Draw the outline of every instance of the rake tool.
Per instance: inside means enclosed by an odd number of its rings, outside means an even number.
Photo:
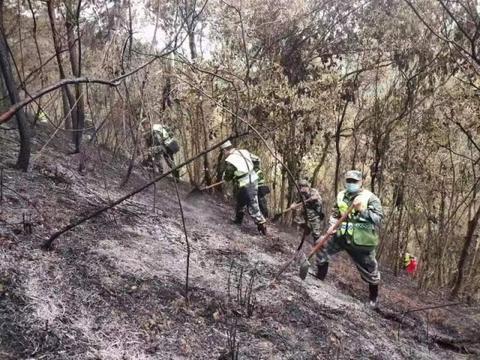
[[[271,221],[274,222],[278,221],[283,215],[293,210],[295,210],[301,207],[302,205],[302,203],[300,203],[295,206],[291,207],[290,207],[286,209],[281,212],[274,215]],[[316,199],[314,198],[310,198],[305,200],[305,203],[308,203]]]
[[[202,194],[205,191],[218,186],[224,183],[224,181],[223,180],[218,182],[202,188],[200,188],[197,186],[196,186],[185,196],[188,198],[198,196]]]

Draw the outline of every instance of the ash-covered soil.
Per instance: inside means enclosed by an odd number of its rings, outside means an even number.
[[[3,200],[0,204],[0,359],[232,359],[237,353],[239,359],[480,359],[480,316],[478,307],[464,305],[405,313],[409,310],[448,303],[441,293],[419,292],[413,280],[403,276],[396,278],[384,269],[380,308],[376,312],[365,306],[367,291],[349,260],[343,256],[334,259],[327,282],[322,283],[311,275],[303,283],[298,277],[298,264],[293,264],[274,287],[265,287],[280,268],[293,254],[301,235],[271,227],[269,238],[259,236],[251,221],[240,227],[230,224],[233,208],[221,198],[207,195],[186,199],[189,186],[180,184],[191,251],[189,282],[189,302],[185,302],[186,257],[187,251],[179,208],[172,179],[168,178],[157,184],[155,199],[151,188],[56,239],[54,249],[48,252],[39,249],[43,241],[72,220],[86,215],[95,209],[130,192],[148,181],[148,172],[137,167],[126,187],[119,187],[126,173],[127,161],[93,146],[86,147],[86,171],[79,172],[80,155],[70,155],[66,139],[60,135],[39,152],[48,140],[45,129],[40,129],[35,138],[33,169],[27,174],[13,169],[18,148],[14,131],[0,131],[0,165],[4,170]]]

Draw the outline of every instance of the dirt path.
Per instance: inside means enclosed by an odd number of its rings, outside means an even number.
[[[238,347],[239,359],[473,359],[480,358],[480,317],[475,309],[462,306],[401,315],[404,310],[447,302],[434,294],[423,294],[420,298],[411,279],[395,278],[385,271],[381,308],[377,313],[365,307],[366,290],[347,259],[340,257],[334,262],[328,279],[324,284],[310,275],[305,283],[298,278],[296,265],[290,269],[275,288],[252,291],[257,285],[268,282],[294,249],[298,238],[274,228],[269,239],[260,236],[249,221],[240,228],[229,224],[232,207],[209,196],[183,202],[192,249],[189,305],[184,300],[186,246],[171,178],[157,185],[157,211],[152,211],[152,189],[62,236],[52,252],[41,251],[38,246],[51,232],[109,199],[116,199],[145,181],[144,174],[138,169],[125,189],[118,188],[124,173],[121,161],[112,159],[109,153],[91,151],[89,165],[94,164],[84,176],[77,173],[78,159],[74,156],[67,156],[61,142],[47,149],[29,174],[18,173],[8,166],[14,159],[13,142],[3,142],[0,146],[0,165],[5,167],[5,185],[17,193],[6,189],[0,213],[0,359],[228,359],[228,352]],[[35,224],[32,235],[24,234],[21,223],[23,212],[30,214]],[[182,185],[181,190],[184,197],[189,187]]]

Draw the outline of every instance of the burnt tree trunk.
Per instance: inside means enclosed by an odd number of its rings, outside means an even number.
[[[2,113],[7,110],[10,105],[8,98],[8,94],[3,78],[3,76],[0,76],[0,112],[2,112]]]
[[[195,38],[196,16],[196,8],[195,10],[196,1],[192,1],[186,0],[184,5],[185,7],[185,12],[186,16],[185,17],[188,36],[190,53],[192,61],[193,61],[197,58],[197,54]]]
[[[341,117],[338,121],[335,133],[335,146],[336,152],[335,175],[335,194],[339,193],[338,192],[338,188],[340,171],[341,159],[340,144],[342,127],[345,117],[349,101],[347,100],[344,105]]]
[[[466,262],[469,250],[474,241],[475,237],[475,231],[479,222],[480,218],[480,207],[479,205],[472,219],[468,222],[467,231],[464,243],[460,257],[458,265],[458,272],[454,287],[450,295],[453,297],[459,296],[458,295],[463,286],[465,273],[466,269]]]
[[[209,144],[209,131],[208,126],[209,122],[205,119],[205,115],[202,102],[198,103],[199,111],[201,115],[202,129],[203,140],[204,144],[203,143],[204,148],[208,148]],[[203,158],[204,178],[204,182],[207,186],[212,184],[212,181],[210,161],[207,153]]]
[[[0,67],[5,86],[11,103],[14,104],[20,101],[16,83],[13,74],[10,62],[7,40],[5,34],[3,24],[3,0],[0,0]],[[22,107],[15,115],[19,133],[20,141],[20,149],[16,165],[20,169],[24,171],[28,170],[31,152],[31,144],[30,133],[26,116],[24,109]]]
[[[79,13],[81,4],[81,0],[78,3],[75,13],[71,1],[65,1],[66,11],[66,17],[65,22],[70,59],[70,61],[72,72],[75,77],[81,77],[81,41],[78,30],[79,24]],[[75,84],[75,100],[72,112],[76,114],[75,119],[77,120],[73,122],[73,140],[75,147],[75,154],[80,152],[81,143],[85,120],[84,103],[81,84]],[[77,39],[75,39],[74,31],[77,27]],[[78,46],[76,46],[75,42],[78,42]]]
[[[325,140],[324,147],[323,145],[321,158],[319,162],[315,168],[313,173],[311,183],[313,187],[317,187],[319,185],[318,181],[318,177],[320,170],[324,163],[326,159],[326,157],[328,153],[328,149],[331,142],[331,139],[330,134],[326,134],[324,138]]]
[[[47,0],[47,7],[53,41],[60,79],[64,79],[66,78],[62,60],[61,55],[61,44],[56,27],[55,20],[53,5],[52,0]],[[64,128],[75,128],[77,123],[77,114],[75,111],[69,112],[74,107],[75,101],[73,95],[70,90],[68,86],[62,87],[63,94],[63,110],[66,124]],[[72,140],[75,141],[75,136],[76,135],[72,134]]]

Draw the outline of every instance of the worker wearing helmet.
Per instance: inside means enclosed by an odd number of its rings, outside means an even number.
[[[143,127],[144,133],[143,132],[145,143],[148,149],[148,154],[146,162],[152,164],[155,171],[162,175],[163,170],[162,157],[170,168],[175,168],[174,159],[174,155],[179,149],[178,143],[174,138],[172,132],[165,126],[161,124],[154,124],[152,125],[148,119],[144,119],[141,123]],[[173,175],[178,178],[179,177],[178,172],[174,172]]]
[[[232,182],[234,186],[234,191],[236,199],[236,213],[234,223],[242,224],[246,208],[256,224],[259,231],[266,236],[266,221],[259,208],[257,193],[258,191],[258,176],[254,167],[254,162],[258,161],[258,157],[246,150],[234,148],[230,140],[221,145],[221,149],[224,151],[226,166],[223,176],[223,179],[228,182]]]

